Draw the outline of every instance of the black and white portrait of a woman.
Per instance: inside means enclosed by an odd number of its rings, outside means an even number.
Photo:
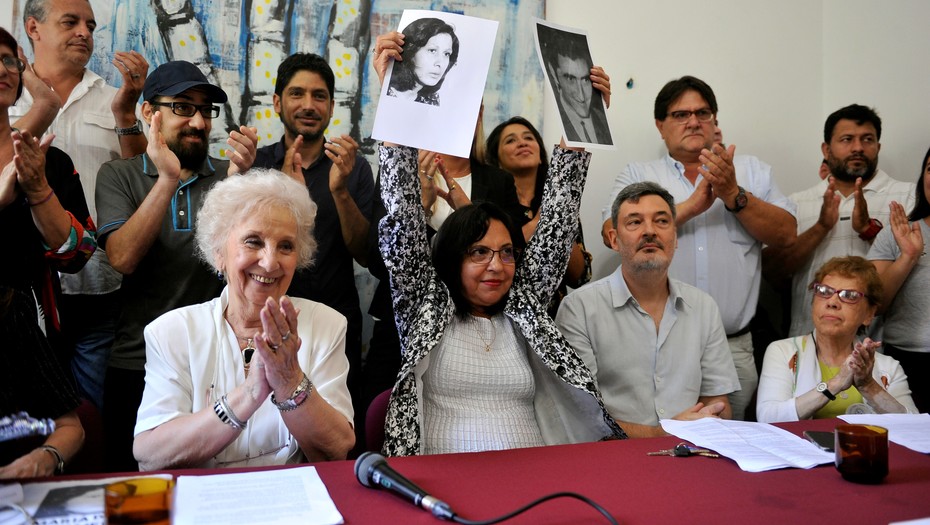
[[[451,155],[468,157],[493,51],[498,22],[449,12],[418,10],[404,10],[393,37],[397,39],[385,67],[383,84],[372,131],[372,138]],[[373,42],[373,53],[380,51]]]
[[[421,18],[410,23],[403,31],[404,37],[403,60],[395,63],[387,94],[390,96],[436,106],[440,105],[439,92],[449,70],[455,66],[459,55],[459,40],[452,25],[438,18]]]

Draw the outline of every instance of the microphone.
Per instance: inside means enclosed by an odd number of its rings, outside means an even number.
[[[365,487],[374,488],[382,487],[393,492],[399,496],[432,513],[435,517],[445,520],[451,520],[455,515],[448,504],[430,495],[425,491],[390,467],[383,456],[374,452],[365,452],[358,457],[353,470],[359,482]]]

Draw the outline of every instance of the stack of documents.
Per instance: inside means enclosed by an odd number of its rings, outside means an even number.
[[[662,420],[661,425],[665,431],[701,447],[710,449],[735,461],[742,470],[749,472],[759,472],[783,468],[809,468],[834,461],[834,453],[821,450],[809,442],[787,431],[769,424],[709,418],[693,421]]]
[[[930,414],[876,414],[844,415],[838,417],[850,424],[864,424],[881,426],[889,430],[889,440],[897,444],[925,454],[930,453]]]

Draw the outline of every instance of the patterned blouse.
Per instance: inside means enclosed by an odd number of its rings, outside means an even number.
[[[549,398],[536,403],[536,418],[547,444],[569,443],[627,437],[605,409],[593,376],[560,333],[544,309],[563,277],[578,224],[578,215],[590,154],[556,148],[553,154],[538,228],[517,268],[504,312],[527,341],[537,382],[535,395]],[[380,249],[390,276],[394,308],[404,359],[392,394],[386,419],[384,453],[390,457],[421,454],[422,401],[418,398],[418,380],[429,361],[429,355],[453,319],[455,308],[445,285],[439,278],[432,264],[426,232],[426,219],[421,205],[416,149],[382,146],[380,150],[381,196],[387,212],[380,224]]]

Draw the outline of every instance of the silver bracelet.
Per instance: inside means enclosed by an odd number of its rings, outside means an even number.
[[[56,463],[54,474],[62,474],[64,470],[65,463],[62,455],[60,451],[54,446],[46,444],[42,444],[39,448],[47,452],[52,455]]]
[[[279,411],[290,411],[297,408],[306,401],[313,388],[313,384],[305,374],[304,374],[301,382],[295,390],[290,398],[280,402],[278,402],[273,392],[271,396],[271,402],[277,407]]]
[[[238,430],[244,430],[247,426],[247,422],[244,422],[235,415],[228,403],[226,393],[220,399],[216,401],[213,407],[214,411],[222,422],[229,425]]]

